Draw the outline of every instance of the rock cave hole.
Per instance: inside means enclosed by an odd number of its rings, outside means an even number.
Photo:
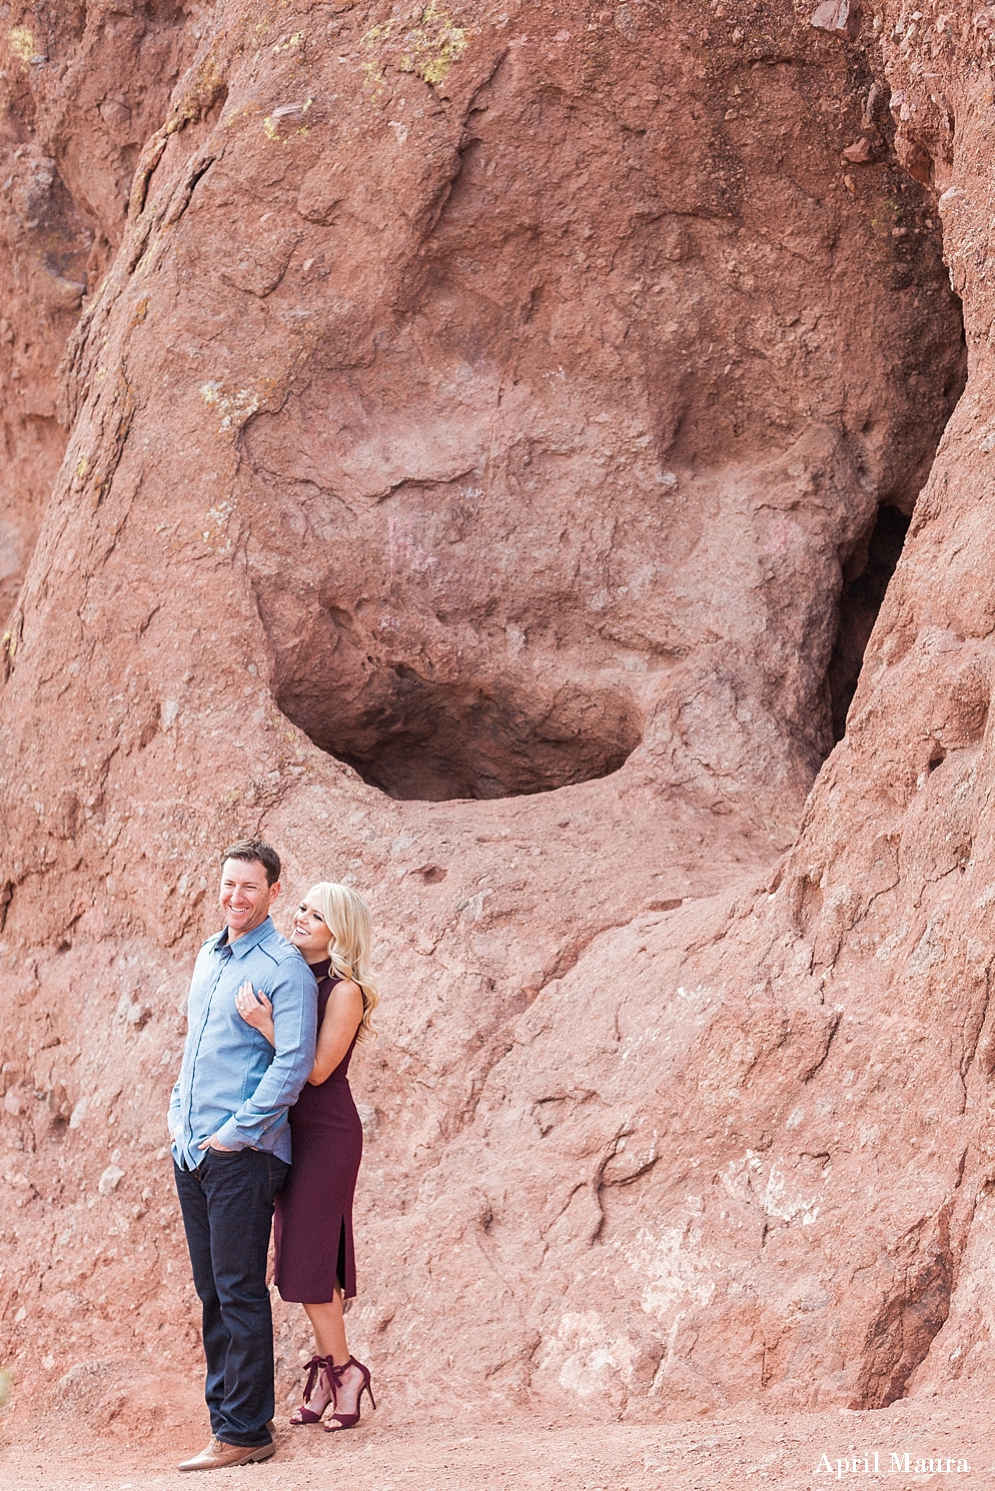
[[[927,775],[931,775],[946,759],[946,753],[943,747],[937,741],[933,746],[927,766]]]
[[[909,493],[883,495],[871,529],[844,570],[839,604],[837,633],[826,677],[831,713],[833,745],[842,740],[846,732],[847,716],[856,691],[867,646],[891,580],[895,572],[911,522],[914,501],[905,509]],[[967,344],[960,298],[954,291],[953,302],[956,309],[957,334],[947,346],[955,355],[946,367],[942,387],[942,400],[949,419],[967,384]],[[921,440],[920,454],[931,466],[942,431],[936,430],[934,439]],[[932,172],[921,173],[911,169],[912,178],[932,190]],[[931,773],[944,758],[940,747],[928,766]],[[939,369],[934,363],[932,378]],[[942,234],[936,242],[942,247]]]
[[[867,645],[886,593],[901,554],[911,518],[893,505],[881,505],[878,511],[864,551],[862,545],[858,551],[867,555],[848,576],[844,571],[844,584],[840,595],[838,629],[827,675],[832,717],[833,742],[838,743],[845,734],[847,715],[855,693]]]
[[[622,767],[642,738],[641,719],[633,700],[623,690],[593,689],[571,684],[545,689],[537,683],[489,681],[442,682],[398,661],[348,658],[349,647],[333,647],[337,678],[324,673],[321,683],[298,676],[276,681],[278,706],[323,750],[352,767],[366,782],[398,800],[490,799],[539,793],[609,775]],[[427,867],[425,880],[433,884],[433,867]]]

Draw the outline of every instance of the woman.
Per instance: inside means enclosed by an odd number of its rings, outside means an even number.
[[[371,1033],[370,1016],[378,1001],[377,983],[370,966],[371,919],[364,899],[344,885],[324,882],[312,887],[295,912],[291,939],[309,964],[318,984],[318,1032],[314,1066],[290,1115],[293,1161],[287,1182],[277,1197],[275,1217],[276,1283],[283,1300],[302,1303],[314,1330],[315,1346],[301,1405],[291,1417],[291,1424],[319,1423],[330,1404],[335,1408],[324,1426],[327,1431],[349,1428],[359,1421],[362,1395],[367,1392],[375,1409],[368,1368],[350,1356],[344,1327],[343,1300],[356,1294],[351,1209],[362,1152],[362,1126],[348,1083],[347,1070],[356,1041]],[[240,987],[235,1002],[241,1017],[274,1043],[271,1002],[248,982]]]

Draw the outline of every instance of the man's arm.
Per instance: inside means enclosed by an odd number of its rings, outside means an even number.
[[[276,1054],[251,1097],[245,1100],[233,1116],[220,1126],[215,1137],[218,1145],[227,1149],[239,1150],[253,1146],[295,1101],[313,1066],[316,1034],[317,1008],[314,979],[303,960],[294,958],[282,964],[271,988]]]
[[[217,939],[212,937],[204,943],[199,951],[193,970],[190,989],[186,1001],[187,1030],[185,1036],[179,1071],[171,1093],[167,1114],[167,1123],[171,1141],[182,1125],[181,1082],[190,1034],[191,1008],[198,988],[204,977],[205,965],[209,966],[208,950]]]

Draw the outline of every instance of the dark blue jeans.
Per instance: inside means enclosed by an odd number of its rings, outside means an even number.
[[[271,1304],[265,1277],[274,1199],[289,1172],[289,1165],[265,1152],[250,1149],[226,1153],[209,1150],[196,1170],[187,1171],[173,1165],[197,1294],[202,1304],[202,1334],[207,1366],[205,1394],[214,1435],[227,1443],[248,1448],[272,1442],[268,1424],[274,1413],[274,1373]]]

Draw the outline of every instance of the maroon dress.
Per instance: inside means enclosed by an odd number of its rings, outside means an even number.
[[[332,1299],[336,1283],[347,1298],[356,1294],[352,1220],[352,1203],[362,1155],[363,1128],[350,1089],[347,1073],[358,1032],[340,1064],[320,1086],[306,1083],[289,1114],[292,1142],[292,1162],[286,1183],[275,1199],[275,1281],[283,1301],[302,1303],[323,1303]],[[330,964],[326,961],[311,967],[318,982],[318,1026],[320,1030],[331,990],[340,979],[329,976]]]

